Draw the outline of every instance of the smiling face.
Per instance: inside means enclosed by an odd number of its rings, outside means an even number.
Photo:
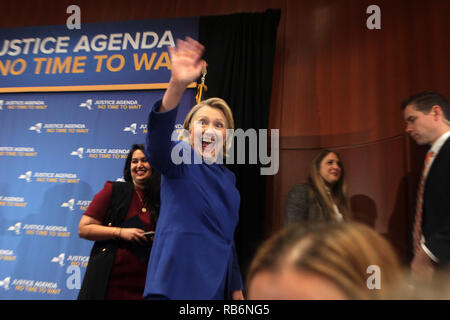
[[[130,167],[131,174],[132,180],[135,186],[139,188],[144,188],[145,182],[150,178],[151,174],[151,167],[144,154],[141,150],[138,149],[133,152]]]
[[[341,170],[342,172],[340,161],[338,157],[335,153],[331,152],[325,156],[320,163],[320,169],[319,171],[321,176],[324,180],[326,182],[330,185],[334,185],[340,179],[341,175]]]
[[[225,139],[226,139],[226,134],[227,122],[225,116],[221,110],[207,106],[204,106],[196,111],[191,121],[189,132],[191,144],[194,149],[205,158],[214,158],[219,155],[215,153],[222,153]]]

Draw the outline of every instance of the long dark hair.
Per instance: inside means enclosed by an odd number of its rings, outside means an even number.
[[[159,215],[160,205],[160,190],[161,178],[160,174],[157,170],[152,167],[151,172],[150,178],[145,182],[144,189],[144,202],[149,204],[151,213],[150,216],[151,220],[155,225]],[[133,144],[128,154],[123,171],[123,176],[125,181],[128,182],[133,183],[130,169],[131,165],[132,157],[133,153],[137,150],[141,150],[145,154],[145,144]]]

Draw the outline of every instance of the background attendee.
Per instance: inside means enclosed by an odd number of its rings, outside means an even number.
[[[316,156],[311,163],[310,170],[307,183],[296,184],[291,190],[286,198],[284,220],[285,225],[307,221],[340,221],[349,219],[350,213],[348,204],[347,189],[344,173],[344,168],[341,160],[339,156],[336,152],[329,150],[322,150]]]
[[[274,235],[260,247],[252,262],[247,279],[248,299],[373,299],[384,298],[389,292],[390,286],[402,280],[402,275],[397,256],[388,242],[374,230],[366,225],[355,222],[342,223],[333,222],[314,224],[298,224],[290,226]]]
[[[438,93],[430,91],[424,91],[409,98],[403,102],[402,106],[406,123],[406,132],[420,145],[431,145],[425,160],[423,173],[419,185],[413,233],[413,241],[414,257],[411,263],[412,272],[415,277],[427,280],[431,279],[436,266],[443,267],[448,267],[450,260],[450,141],[450,108],[447,99]]]
[[[147,268],[148,258],[151,246],[151,238],[143,233],[154,230],[159,212],[160,200],[160,177],[158,172],[152,169],[144,153],[145,146],[141,144],[134,144],[127,157],[124,169],[124,178],[126,182],[106,182],[103,189],[96,195],[81,219],[79,226],[79,235],[83,238],[95,241],[90,257],[87,269],[79,295],[78,299],[142,299]]]
[[[153,166],[162,173],[161,213],[150,258],[144,296],[149,299],[243,299],[241,279],[234,242],[234,234],[239,216],[240,195],[235,186],[235,175],[220,162],[226,143],[226,129],[234,129],[234,122],[231,111],[226,102],[218,98],[212,98],[201,102],[187,115],[184,127],[188,142],[171,140],[177,113],[177,106],[188,84],[197,79],[207,63],[201,59],[204,50],[203,45],[188,37],[186,41],[178,39],[176,48],[169,47],[172,66],[170,82],[162,100],[157,102],[150,113],[147,138],[148,144],[147,153]]]

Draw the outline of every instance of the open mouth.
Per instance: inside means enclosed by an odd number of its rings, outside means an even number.
[[[211,137],[204,137],[202,140],[202,151],[203,151],[211,145],[211,147],[213,147],[215,143],[215,137],[213,136],[209,136]]]

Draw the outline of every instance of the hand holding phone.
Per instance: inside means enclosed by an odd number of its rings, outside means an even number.
[[[155,233],[154,231],[146,231],[148,232],[144,232],[143,235],[145,235],[147,239],[148,240],[153,241],[153,240]]]

